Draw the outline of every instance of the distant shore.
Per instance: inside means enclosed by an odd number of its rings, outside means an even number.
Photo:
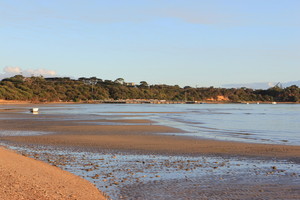
[[[221,101],[179,101],[159,100],[149,100],[139,99],[119,100],[92,100],[77,102],[68,101],[70,102],[59,101],[49,102],[48,101],[42,102],[23,101],[15,100],[1,100],[0,98],[0,104],[6,105],[21,104],[30,104],[34,105],[39,104],[87,104],[300,104],[300,102],[281,102],[261,101],[247,101],[241,102]]]
[[[1,104],[5,105],[16,104],[16,105],[21,104],[33,104],[31,105],[38,104],[74,104],[74,102],[36,102],[28,101],[12,100],[4,100],[0,99],[0,106]]]

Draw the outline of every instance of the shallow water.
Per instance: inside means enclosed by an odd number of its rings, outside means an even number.
[[[221,140],[226,140],[248,142],[278,144],[300,145],[300,104],[242,104],[164,104],[160,105],[154,104],[75,104],[71,105],[40,105],[40,114],[47,115],[63,114],[80,120],[103,119],[109,118],[120,119],[147,119],[152,120],[159,124],[178,128],[188,132],[183,134],[193,136]],[[112,122],[108,122],[100,124],[112,124]],[[170,133],[176,135],[181,133]],[[25,113],[29,113],[27,108]],[[112,125],[118,125],[116,122]],[[8,109],[8,106],[3,107]]]
[[[48,132],[32,131],[11,131],[1,130],[0,133],[0,137],[13,136],[27,136],[38,135],[42,135],[49,134]]]

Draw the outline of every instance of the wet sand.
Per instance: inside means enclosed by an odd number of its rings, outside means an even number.
[[[44,200],[59,199],[63,200],[68,199],[72,200],[75,199],[91,199],[98,200],[105,199],[98,189],[89,182],[70,173],[49,165],[43,162],[19,155],[11,151],[0,148],[0,188],[0,198],[3,199],[15,200],[24,199],[46,199]]]
[[[101,149],[113,149],[123,151],[134,151],[148,153],[171,154],[191,154],[214,155],[239,156],[252,156],[282,158],[289,158],[300,161],[300,146],[261,144],[210,140],[190,137],[172,135],[172,133],[184,133],[179,129],[158,125],[151,121],[143,119],[109,119],[105,119],[81,120],[73,119],[68,116],[62,115],[58,116],[32,115],[12,113],[6,113],[6,117],[12,117],[8,119],[1,120],[1,125],[0,130],[7,131],[27,131],[44,132],[49,133],[44,135],[24,136],[8,136],[0,138],[7,141],[31,144],[71,146],[96,148]],[[114,125],[105,125],[108,123],[114,123]],[[165,133],[171,133],[171,135],[162,135]],[[0,113],[0,117],[5,114]]]
[[[189,154],[213,155],[240,156],[252,156],[293,159],[300,163],[300,146],[271,145],[267,144],[252,144],[246,143],[228,142],[209,140],[201,140],[182,137],[155,135],[130,135],[125,133],[121,135],[108,133],[113,128],[109,127],[101,131],[107,130],[106,135],[98,135],[95,133],[92,135],[88,134],[80,135],[69,134],[51,135],[28,136],[4,137],[3,140],[30,144],[51,145],[70,146],[85,147],[101,149],[107,149],[125,151],[132,151],[146,153],[170,154],[174,155]],[[116,129],[115,132],[119,132],[119,129]],[[123,129],[127,129],[130,127],[126,127]]]

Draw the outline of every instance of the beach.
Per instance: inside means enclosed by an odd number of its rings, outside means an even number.
[[[299,166],[300,160],[300,146],[294,145],[263,144],[215,140],[184,136],[185,131],[180,129],[155,123],[155,121],[141,117],[142,112],[119,112],[112,116],[90,117],[79,117],[75,115],[55,114],[50,114],[29,115],[23,105],[0,110],[1,122],[0,132],[2,132],[1,141],[8,147],[14,147],[19,153],[45,161],[50,164],[64,168],[64,166],[76,166],[71,161],[72,151],[77,152],[83,157],[79,166],[90,167],[80,171],[89,173],[96,172],[85,176],[92,182],[111,182],[104,191],[118,190],[118,196],[112,199],[163,199],[167,197],[161,195],[168,191],[172,198],[179,199],[183,197],[187,199],[220,199],[224,196],[228,199],[248,199],[264,197],[270,199],[277,197],[295,199],[300,198],[300,186],[298,181],[299,175],[297,171],[293,172],[294,168],[288,168],[292,165]],[[127,176],[126,170],[112,167],[112,172],[101,175],[101,165],[109,165],[109,163],[121,163],[116,160],[124,155],[128,159],[133,154],[136,163],[133,167],[128,160],[124,165],[133,173],[131,177]],[[162,176],[175,169],[180,175],[167,179]],[[61,160],[62,153],[51,154],[46,153],[52,149],[65,152],[66,158]],[[16,161],[24,159],[34,163],[42,162],[16,155]],[[126,174],[126,178],[118,179],[117,174],[112,177],[114,171],[119,171],[120,177]],[[100,158],[93,160],[86,158],[94,154]],[[204,173],[201,180],[196,176],[199,172]],[[157,168],[167,172],[159,175]],[[147,175],[135,176],[142,171]],[[56,188],[44,189],[54,192]],[[289,165],[280,164],[284,160]],[[222,173],[231,168],[233,171]],[[172,163],[168,157],[175,159]],[[84,156],[79,153],[87,152]],[[39,175],[44,172],[35,172]],[[143,194],[136,191],[145,191]],[[170,112],[165,114],[177,114]],[[10,167],[4,167],[5,171]],[[252,161],[250,165],[247,160]],[[157,163],[162,163],[163,167]],[[2,174],[7,174],[4,170]],[[21,181],[25,181],[26,177]]]
[[[105,199],[104,197],[97,188],[87,181],[63,170],[40,161],[17,154],[16,153],[6,149],[0,148],[0,172],[1,176],[0,181],[1,186],[0,191],[0,195],[1,199],[17,200],[22,199],[70,199],[92,199],[96,200],[101,199]]]

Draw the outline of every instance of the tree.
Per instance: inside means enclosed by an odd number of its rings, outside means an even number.
[[[121,85],[124,85],[125,82],[123,78],[118,78],[113,82]]]
[[[148,83],[145,81],[141,81],[139,87],[148,87]]]
[[[225,89],[226,88],[203,87],[195,88],[188,86],[181,88],[178,85],[172,86],[164,84],[149,86],[146,81],[141,81],[139,87],[128,87],[122,84],[124,83],[124,78],[119,78],[114,81],[108,80],[103,81],[95,77],[88,78],[82,77],[77,80],[74,80],[68,77],[64,77],[44,78],[40,76],[25,77],[18,75],[13,77],[3,79],[0,83],[0,99],[17,100],[46,101],[71,101],[69,100],[80,101],[92,99],[117,99],[150,99],[173,100],[184,100],[186,96],[186,100],[196,100],[217,99],[218,96],[228,97],[232,102],[249,101],[267,101],[290,102],[299,102],[300,98],[300,88],[295,85],[286,88],[276,87],[270,88],[267,90],[254,90],[247,88],[237,88]]]

